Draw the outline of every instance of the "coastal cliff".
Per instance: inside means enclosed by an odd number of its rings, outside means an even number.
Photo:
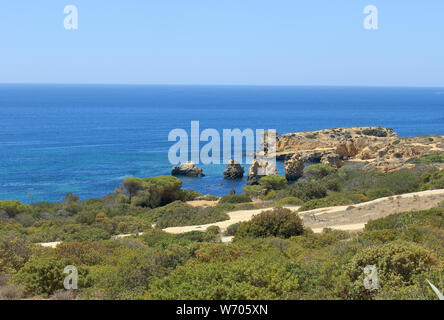
[[[276,157],[280,160],[288,160],[296,154],[305,162],[320,162],[338,167],[345,161],[365,162],[366,168],[373,168],[382,172],[392,172],[407,168],[411,168],[416,165],[410,160],[422,156],[444,152],[444,135],[432,135],[413,137],[399,137],[391,128],[375,127],[349,127],[347,128],[339,128],[325,129],[316,131],[300,132],[283,134],[277,137],[276,148]]]

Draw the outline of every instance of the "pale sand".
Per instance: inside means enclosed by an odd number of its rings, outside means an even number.
[[[195,200],[191,201],[187,201],[186,203],[194,207],[211,207],[217,205],[218,201],[199,200],[198,200]]]
[[[437,206],[440,202],[444,201],[444,189],[438,189],[393,196],[382,198],[367,202],[352,205],[322,208],[301,212],[299,213],[303,220],[305,226],[312,228],[316,232],[320,232],[325,227],[344,230],[361,230],[369,220],[373,220],[393,214],[402,212],[426,210]]]

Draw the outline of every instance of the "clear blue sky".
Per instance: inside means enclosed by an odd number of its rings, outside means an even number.
[[[367,85],[390,86],[444,86],[444,0],[438,0],[218,0],[38,0],[3,0],[0,5],[0,83],[103,83],[178,84],[246,84],[269,85]],[[79,11],[79,30],[68,31],[63,28],[64,5],[75,4]],[[379,30],[371,31],[363,29],[364,7],[371,4],[379,8]]]

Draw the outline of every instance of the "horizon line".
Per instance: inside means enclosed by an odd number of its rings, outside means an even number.
[[[339,85],[316,84],[203,84],[195,83],[197,84],[177,83],[107,83],[73,83],[35,82],[0,82],[0,85],[45,85],[76,86],[186,86],[190,87],[194,86],[209,87],[327,87],[348,88],[346,87],[354,88],[358,87],[365,88],[444,88],[444,85],[384,85],[345,85],[337,84]]]

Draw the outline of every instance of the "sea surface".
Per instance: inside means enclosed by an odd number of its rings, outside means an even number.
[[[0,200],[19,200],[26,203],[42,201],[61,201],[67,192],[72,192],[84,199],[103,196],[114,191],[122,179],[129,176],[143,177],[170,174],[172,165],[168,162],[168,150],[175,143],[168,141],[168,134],[173,129],[180,128],[189,132],[191,120],[200,120],[200,129],[213,128],[222,133],[222,129],[275,129],[280,133],[350,126],[378,126],[391,127],[401,136],[413,136],[425,134],[444,134],[444,88],[313,87],[181,86],[70,85],[23,85],[1,84],[0,89]],[[183,178],[183,188],[195,190],[205,194],[224,195],[233,187],[233,183],[223,179],[224,164],[218,165],[201,165],[206,175],[202,178]],[[240,192],[246,179],[234,182],[234,187]],[[283,165],[279,162],[278,171],[283,174]]]

